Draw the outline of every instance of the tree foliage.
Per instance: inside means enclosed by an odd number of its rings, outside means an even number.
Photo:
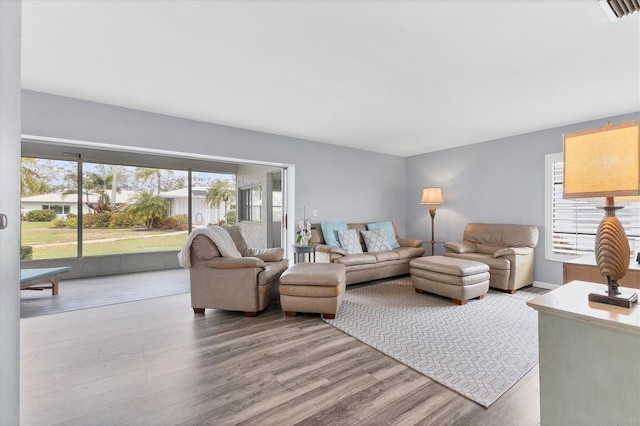
[[[127,211],[136,218],[145,221],[148,230],[152,229],[154,217],[162,219],[166,217],[168,213],[168,205],[167,200],[157,195],[155,195],[153,190],[146,191],[142,190],[136,193],[130,200],[131,204],[127,207]]]
[[[21,196],[27,196],[43,194],[51,191],[51,187],[48,182],[49,181],[48,177],[43,174],[36,159],[23,157],[21,160]]]
[[[229,207],[235,200],[235,188],[233,188],[229,180],[221,180],[217,179],[206,193],[205,203],[209,206],[219,208],[223,202],[225,206],[225,218],[226,218]]]

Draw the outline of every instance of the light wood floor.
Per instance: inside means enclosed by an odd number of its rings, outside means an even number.
[[[132,425],[189,424],[227,425],[233,424],[280,425],[351,425],[428,424],[443,425],[539,425],[539,391],[537,366],[487,410],[326,324],[315,314],[286,319],[276,302],[255,318],[245,318],[242,314],[208,310],[204,316],[193,314],[188,293],[184,294],[25,319],[21,319],[21,420],[23,425],[70,424]]]

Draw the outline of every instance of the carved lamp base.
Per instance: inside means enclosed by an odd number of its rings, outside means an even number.
[[[600,223],[596,234],[595,247],[596,262],[602,276],[606,278],[608,287],[606,291],[589,294],[589,301],[597,302],[630,308],[632,304],[637,302],[638,297],[636,293],[627,291],[619,291],[618,280],[624,277],[628,271],[630,260],[630,250],[628,240],[621,222],[615,216],[615,210],[622,207],[615,207],[613,203],[613,197],[608,197],[604,208],[606,215]]]
[[[624,289],[626,290],[618,291],[618,295],[610,296],[608,290],[604,290],[597,292],[589,293],[588,300],[592,302],[596,302],[628,308],[631,308],[634,303],[637,303],[638,297],[637,293],[631,291]]]

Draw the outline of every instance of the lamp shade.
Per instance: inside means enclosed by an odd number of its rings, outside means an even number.
[[[623,196],[635,196],[640,195],[640,119],[617,124],[611,124],[597,128],[564,134],[564,198],[612,197]]]
[[[423,189],[422,199],[421,200],[421,204],[442,204],[443,200],[441,190],[441,188],[437,187],[428,187]]]

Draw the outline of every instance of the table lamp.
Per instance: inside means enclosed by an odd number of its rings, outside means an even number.
[[[590,301],[615,305],[630,308],[637,300],[637,293],[625,289],[620,291],[618,281],[627,273],[630,262],[630,246],[622,225],[615,215],[615,210],[622,208],[614,206],[614,197],[640,195],[640,120],[635,120],[564,134],[564,199],[602,197],[606,197],[605,215],[598,227],[595,243],[595,254],[597,266],[601,275],[607,280],[607,289],[589,294]]]
[[[431,187],[424,188],[421,201],[421,204],[430,204],[429,211],[431,218],[431,254],[434,255],[434,248],[435,244],[434,237],[434,220],[436,212],[435,204],[442,204],[443,200],[441,190],[441,188],[437,187],[429,186]]]

